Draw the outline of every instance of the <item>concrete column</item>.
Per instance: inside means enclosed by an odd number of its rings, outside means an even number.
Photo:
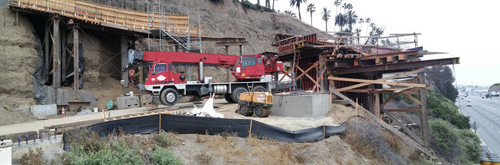
[[[122,80],[124,80],[123,85],[123,87],[128,88],[129,84],[128,69],[126,70],[124,70],[127,64],[128,59],[127,54],[128,44],[128,40],[126,36],[121,36],[121,40],[120,44],[121,48],[121,62],[122,76]]]
[[[45,25],[44,45],[44,74],[47,76],[45,77],[48,82],[49,78],[49,74],[50,75],[49,71],[50,63],[50,51],[49,47],[50,45],[49,41],[50,43],[49,37],[50,39],[50,22],[46,22]]]
[[[429,148],[430,146],[429,134],[428,129],[428,119],[427,102],[427,91],[425,88],[421,88],[420,91],[421,111],[421,122],[420,120],[422,131],[422,139],[424,143],[424,147]],[[425,74],[423,73],[419,73],[419,83],[422,84],[426,84],[425,79]]]
[[[61,61],[61,83],[65,82],[66,78],[67,63],[66,54],[66,47],[67,43],[66,30],[62,30],[61,36],[62,46],[61,44],[62,49],[61,56],[62,54]]]
[[[75,99],[77,100],[79,99],[78,96],[80,84],[79,79],[79,28],[78,24],[75,24],[73,27],[73,53],[74,73],[73,71],[74,77],[74,81],[73,86],[75,93]]]

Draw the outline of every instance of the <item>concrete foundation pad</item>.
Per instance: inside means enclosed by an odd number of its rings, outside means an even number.
[[[44,117],[52,115],[57,115],[57,105],[55,104],[50,104],[48,105],[33,105],[31,108],[31,113],[32,113],[34,117],[38,118],[39,117]]]
[[[271,110],[271,115],[280,116],[303,117],[321,117],[328,113],[330,109],[330,105],[331,105],[329,101],[330,97],[328,94],[308,94],[304,95],[274,95],[273,106]]]

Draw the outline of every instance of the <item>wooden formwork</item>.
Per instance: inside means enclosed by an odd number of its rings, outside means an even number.
[[[166,14],[162,15],[156,14],[149,14],[145,12],[135,11],[123,9],[77,0],[9,0],[9,7],[52,14],[58,14],[62,16],[79,20],[89,23],[105,26],[109,25],[112,26],[119,26],[131,30],[148,30],[148,26],[149,24],[149,29],[161,29],[163,21],[166,21],[166,24],[174,24],[177,26],[165,26],[166,30],[174,34],[180,34],[184,35],[188,34],[192,36],[199,36],[198,29],[191,29],[188,27],[189,23],[189,18],[187,15],[171,14]]]

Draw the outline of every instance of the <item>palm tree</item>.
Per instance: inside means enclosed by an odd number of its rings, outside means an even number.
[[[257,0],[257,3],[260,7],[260,0]]]
[[[347,31],[352,32],[352,25],[356,23],[358,18],[358,16],[355,11],[349,10],[346,14],[346,23],[348,24],[349,28],[349,30]]]
[[[266,8],[271,8],[270,4],[270,0],[266,0],[265,4]]]
[[[359,27],[360,31],[362,28],[363,22],[364,24],[364,19],[362,18],[359,19],[360,29]]]
[[[296,6],[298,10],[299,19],[301,20],[301,17],[300,6],[302,3],[306,3],[308,1],[306,0],[290,0],[290,6]]]
[[[360,35],[361,29],[359,29],[359,28],[355,30],[355,32],[357,36],[357,44],[360,44],[360,37],[359,39]]]
[[[344,24],[345,26],[347,21],[346,16],[346,14],[339,13],[335,18],[335,25],[338,25],[340,27],[340,31],[343,31]]]
[[[284,13],[293,17],[296,17],[296,14],[289,10],[285,10]]]
[[[307,7],[307,12],[311,13],[310,14],[311,20],[311,27],[312,25],[312,15],[314,11],[315,13],[315,5],[311,3],[311,5],[310,3]]]
[[[335,0],[334,5],[336,6],[336,10],[335,17],[338,13],[338,7],[342,4],[342,0]],[[335,25],[334,27],[334,32],[335,30]]]
[[[274,6],[275,2],[276,1],[278,0],[273,0],[272,9],[273,10],[274,10]]]
[[[322,18],[325,22],[325,28],[327,35],[328,33],[328,27],[327,29],[328,25],[328,21],[330,17],[330,10],[327,10],[327,8],[323,8],[322,17]]]
[[[365,20],[365,22],[367,25],[366,29],[367,27],[366,34],[367,36],[368,34],[368,25],[371,21],[371,20],[368,16]]]

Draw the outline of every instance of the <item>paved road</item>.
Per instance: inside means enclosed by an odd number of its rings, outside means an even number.
[[[46,126],[56,125],[63,124],[78,122],[93,120],[99,119],[103,119],[102,113],[91,113],[93,114],[81,115],[69,116],[62,118],[35,121],[33,122],[23,123],[11,125],[0,126],[0,136],[11,134],[22,133],[32,131],[37,131],[44,128]],[[138,108],[134,108],[121,110],[115,110],[109,111],[111,117],[121,116],[126,115],[142,113],[148,112],[147,108],[143,107]],[[182,108],[189,108],[193,106],[193,103],[179,103],[174,106]],[[218,103],[228,103],[223,99],[216,99],[215,102]],[[159,108],[166,108],[166,106],[160,105]]]
[[[459,100],[459,105],[461,106],[461,110],[463,114],[470,117],[471,122],[475,122],[477,126],[477,132],[481,138],[494,154],[500,155],[500,98],[486,99],[482,99],[480,96],[471,94],[467,97]],[[466,105],[468,100],[472,104],[471,108]]]

